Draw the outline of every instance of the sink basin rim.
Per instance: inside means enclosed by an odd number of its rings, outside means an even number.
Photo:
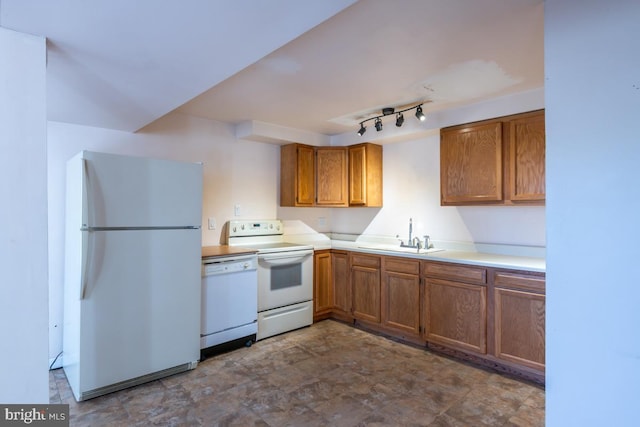
[[[396,252],[412,254],[417,255],[428,255],[432,253],[445,251],[444,249],[438,248],[420,249],[420,252],[414,248],[393,247],[378,245],[361,245],[357,248],[372,250],[388,252]]]

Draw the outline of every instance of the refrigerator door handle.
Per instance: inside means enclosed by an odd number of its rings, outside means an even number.
[[[91,258],[90,237],[91,232],[88,228],[90,214],[89,210],[91,205],[89,202],[90,192],[88,188],[89,186],[89,181],[88,160],[83,158],[82,161],[82,229],[81,227],[82,241],[81,270],[81,277],[80,300],[84,300],[86,292],[88,277],[89,263]]]
[[[89,184],[89,175],[88,168],[87,159],[82,159],[82,226],[86,228],[89,224],[89,207],[90,209],[89,197],[90,193],[88,188]]]
[[[81,281],[80,300],[84,300],[88,281],[88,277],[90,265],[90,261],[93,255],[92,252],[91,231],[87,230],[82,230],[82,248],[81,271]]]

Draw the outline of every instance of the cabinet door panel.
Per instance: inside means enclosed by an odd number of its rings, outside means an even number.
[[[426,305],[425,309],[427,321],[427,340],[436,343],[466,351],[471,351],[482,354],[486,354],[486,287],[436,279],[427,279],[426,298]]]
[[[297,205],[313,205],[314,201],[315,189],[314,152],[313,148],[300,146],[298,149],[297,165],[298,179],[296,187],[296,201]]]
[[[382,206],[382,147],[375,144],[365,143],[349,147],[348,158],[349,156],[349,206]]]
[[[495,296],[495,322],[496,344],[496,357],[543,371],[545,366],[545,296],[529,292],[497,288],[494,290]]]
[[[514,201],[532,201],[545,199],[545,121],[544,112],[540,112],[525,118],[509,121],[509,151],[510,155],[509,188],[510,193],[509,198]]]
[[[380,270],[366,267],[352,266],[351,271],[352,293],[352,306],[354,318],[368,321],[376,323],[380,323],[381,319],[380,310]]]
[[[314,256],[314,317],[319,318],[329,313],[333,307],[333,295],[331,263],[331,255],[329,251],[323,251],[321,252],[316,252]]]
[[[347,189],[348,171],[347,158],[347,147],[320,147],[316,149],[316,174],[317,178],[316,189],[316,204],[323,206],[347,206],[348,202]]]
[[[346,315],[351,313],[351,297],[349,275],[349,263],[347,253],[332,253],[332,263],[334,292],[334,304],[335,310],[341,314]]]
[[[280,172],[280,202],[281,206],[313,206],[315,198],[315,167],[314,163],[315,159],[313,147],[300,144],[289,144],[281,147]]]
[[[443,205],[450,203],[501,201],[503,193],[502,178],[502,122],[491,122],[493,123],[472,125],[441,132],[441,201]]]
[[[418,337],[420,334],[420,281],[418,276],[410,274],[393,272],[386,272],[384,275],[383,292],[383,322],[384,326],[399,330],[410,335]]]
[[[357,147],[351,147],[349,150],[349,205],[366,205],[366,197],[367,185],[366,181],[365,146],[361,146]]]

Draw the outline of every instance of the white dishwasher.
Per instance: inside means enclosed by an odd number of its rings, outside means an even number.
[[[253,254],[218,256],[203,258],[202,264],[201,337],[201,360],[213,353],[218,353],[241,345],[249,346],[256,340],[257,326],[257,254]]]

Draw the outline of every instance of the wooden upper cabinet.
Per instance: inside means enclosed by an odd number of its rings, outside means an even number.
[[[281,146],[280,205],[285,206],[307,207],[311,206],[334,207],[360,206],[382,207],[382,146],[367,143],[346,147],[314,147],[295,143]]]
[[[289,144],[281,147],[280,202],[280,206],[313,206],[315,201],[315,156],[313,147],[300,144]]]
[[[321,206],[348,206],[348,189],[347,182],[348,176],[347,147],[316,147],[316,205]]]
[[[503,197],[502,178],[502,171],[503,167],[502,158],[502,122],[493,122],[459,126],[441,130],[440,156],[441,160],[441,205],[471,204],[481,202],[501,202]]]
[[[382,146],[369,143],[364,143],[347,147],[349,148],[349,206],[357,206],[378,207],[382,207]]]
[[[545,197],[545,116],[543,110],[523,115],[508,122],[509,137],[507,147],[509,159],[509,168],[507,172],[508,180],[508,199],[513,202],[532,201],[544,201]]]
[[[491,204],[507,205],[524,204],[543,204],[545,197],[545,127],[544,110],[513,115],[469,124],[441,129],[441,205],[468,205]]]

